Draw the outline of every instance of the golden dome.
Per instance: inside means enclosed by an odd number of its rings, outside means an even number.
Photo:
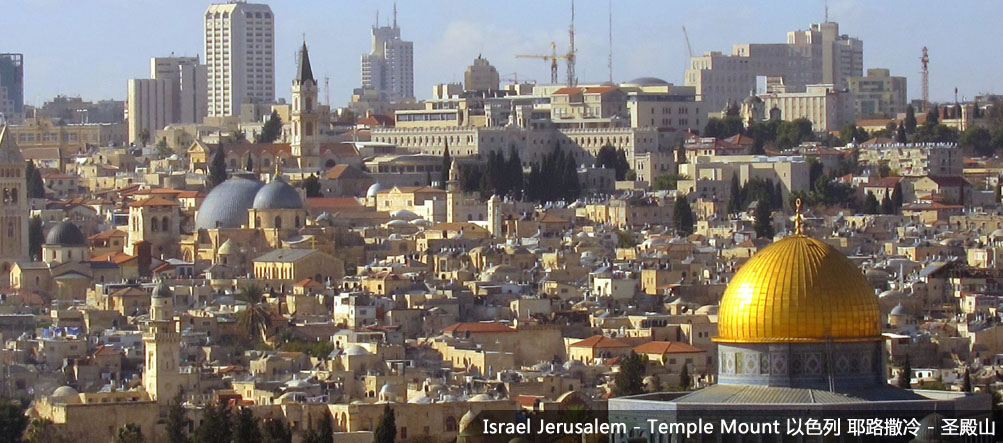
[[[725,290],[719,309],[717,342],[736,343],[839,342],[880,340],[880,315],[877,300],[870,285],[856,265],[831,246],[803,235],[793,235],[764,248],[741,267]]]

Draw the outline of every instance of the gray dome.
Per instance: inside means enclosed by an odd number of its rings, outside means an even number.
[[[910,315],[911,313],[908,308],[907,308],[901,304],[896,305],[891,311],[889,315]]]
[[[212,189],[203,201],[196,214],[195,229],[234,228],[238,228],[247,223],[248,217],[247,210],[251,208],[256,194],[263,185],[260,181],[239,177],[233,177]]]
[[[69,246],[82,246],[86,244],[86,238],[77,226],[68,221],[62,221],[50,229],[46,237],[46,244]]]
[[[260,189],[254,197],[252,208],[257,209],[303,209],[303,204],[299,194],[294,187],[286,183],[281,179],[274,179]]]
[[[379,192],[385,189],[381,184],[377,182],[372,184],[367,190],[366,197],[369,198],[375,198]]]
[[[626,82],[627,85],[646,86],[652,86],[667,85],[670,83],[662,79],[654,77],[639,77]]]
[[[168,285],[163,280],[152,290],[152,298],[171,298],[173,295],[172,291]]]

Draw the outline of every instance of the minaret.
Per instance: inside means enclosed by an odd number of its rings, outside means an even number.
[[[319,155],[316,138],[319,129],[318,94],[318,87],[313,75],[305,40],[300,50],[298,66],[291,88],[292,106],[290,120],[292,132],[291,152],[301,171],[305,168],[311,169],[316,167],[319,160]]]
[[[8,134],[7,127],[5,124],[0,130],[0,277],[7,275],[16,260],[29,260],[28,241],[29,207],[27,193],[26,163],[12,135]]]
[[[153,401],[160,403],[167,403],[173,400],[181,388],[181,378],[179,370],[180,335],[177,331],[174,319],[174,306],[173,293],[166,283],[162,281],[153,289],[151,301],[149,329],[144,335],[143,339],[145,346],[145,361],[143,377],[143,386]]]

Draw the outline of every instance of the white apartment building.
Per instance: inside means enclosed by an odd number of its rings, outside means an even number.
[[[149,142],[156,143],[154,137],[157,131],[172,123],[174,104],[173,81],[169,79],[128,79],[128,96],[127,100],[129,141],[138,145],[141,143],[140,136],[145,129],[149,137]]]
[[[900,113],[905,113],[907,101],[907,77],[891,76],[889,70],[885,68],[872,68],[867,70],[867,76],[856,76],[848,78],[848,90],[854,94],[857,118],[895,117]]]
[[[237,2],[210,5],[205,14],[205,63],[207,67],[208,106],[206,115],[214,117],[239,115],[241,104],[246,102],[261,103],[272,103],[275,97],[274,57],[274,17],[268,5]]]
[[[908,177],[943,176],[957,176],[963,173],[963,154],[956,144],[940,143],[906,143],[868,144],[864,143],[859,146],[858,162],[862,166],[875,169],[884,164],[901,176]]]
[[[848,92],[839,90],[829,83],[820,85],[807,85],[804,92],[789,92],[765,94],[760,96],[763,100],[765,116],[771,118],[775,117],[786,121],[805,118],[812,122],[812,129],[816,132],[825,132],[839,130],[845,123],[855,121],[854,102],[852,94]]]
[[[413,42],[401,40],[400,28],[397,26],[396,9],[392,26],[372,26],[372,44],[370,53],[362,56],[361,62],[362,80],[363,89],[375,91],[380,95],[381,99],[388,101],[397,101],[414,98],[413,71]]]
[[[838,24],[834,22],[826,22],[819,24],[812,24],[809,29],[787,32],[787,43],[763,44],[734,44],[731,53],[709,52],[701,56],[690,57],[690,65],[685,74],[685,85],[695,87],[696,93],[704,103],[707,112],[718,112],[729,102],[738,103],[757,88],[757,77],[781,77],[789,92],[802,90],[806,85],[822,83],[833,84],[840,89],[847,88],[847,78],[862,75],[863,67],[863,44],[861,40],[839,34]]]
[[[207,114],[207,66],[200,63],[199,57],[172,57],[157,57],[151,58],[151,79],[169,79],[172,83],[173,105],[171,123],[192,124],[200,124]]]

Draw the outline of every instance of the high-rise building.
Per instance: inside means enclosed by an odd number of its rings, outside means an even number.
[[[14,114],[20,114],[23,109],[23,54],[13,53],[4,53],[0,55],[0,113],[9,118]]]
[[[857,118],[886,117],[894,117],[899,113],[904,113],[906,109],[907,97],[907,81],[906,77],[891,76],[889,70],[884,68],[873,68],[867,70],[867,76],[856,76],[848,78],[848,90],[854,94]]]
[[[738,103],[755,90],[757,85],[757,77],[778,77],[782,79],[787,92],[803,91],[806,86],[812,84],[831,84],[840,89],[848,88],[848,78],[863,75],[863,44],[861,40],[840,34],[837,22],[827,22],[812,25],[807,29],[787,32],[787,43],[763,44],[734,44],[731,54],[712,52],[690,58],[690,65],[685,74],[685,85],[694,87],[708,111],[720,110],[729,102]]]
[[[151,58],[151,79],[169,79],[172,83],[173,107],[171,117],[171,122],[184,124],[201,123],[207,112],[207,66],[200,63],[199,57],[157,57]]]
[[[129,142],[140,144],[144,142],[144,133],[146,138],[145,142],[155,141],[156,131],[162,129],[173,121],[174,97],[173,90],[174,82],[170,79],[160,78],[162,79],[128,79],[128,97],[127,101],[129,137]]]
[[[362,88],[379,92],[383,100],[396,101],[414,98],[413,75],[413,42],[401,40],[400,29],[397,25],[396,6],[392,26],[383,26],[375,25],[372,29],[372,45],[370,54],[362,55]]]
[[[208,108],[207,115],[213,117],[239,115],[242,102],[271,103],[275,99],[274,56],[274,17],[268,5],[232,1],[227,3],[210,5],[205,14],[205,63],[207,67]]]
[[[5,276],[11,269],[15,261],[29,258],[28,241],[28,220],[29,209],[27,194],[26,164],[19,148],[15,143],[15,137],[7,131],[7,125],[0,126],[0,199],[0,257],[0,276]]]
[[[479,91],[498,90],[500,81],[499,75],[496,69],[485,59],[479,55],[472,65],[469,65],[464,75],[464,86],[467,91]]]

